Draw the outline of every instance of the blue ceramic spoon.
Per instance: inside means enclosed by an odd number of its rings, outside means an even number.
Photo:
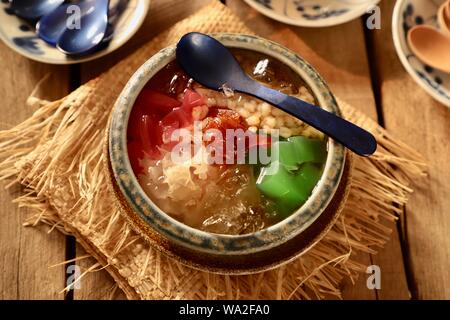
[[[53,11],[48,14],[43,16],[36,25],[36,32],[38,36],[46,42],[56,47],[56,45],[61,36],[67,28],[68,19],[69,15],[67,10],[71,4],[63,4],[57,8]]]
[[[51,12],[61,5],[65,0],[11,0],[11,8],[17,16],[25,19],[34,20],[38,19],[43,16]]]
[[[67,24],[70,13],[67,10],[72,4],[62,4],[62,5],[50,13],[42,17],[36,25],[36,31],[39,37],[51,45],[56,46],[60,38],[67,28]],[[113,37],[114,25],[122,12],[127,7],[128,0],[117,0],[113,7],[109,9],[108,20],[109,22],[106,33],[101,42],[108,42]],[[85,4],[82,0],[79,4],[81,16],[92,6]]]
[[[57,48],[68,55],[81,55],[92,52],[102,41],[105,36],[108,25],[108,18],[109,0],[85,0],[83,3],[83,10],[84,14],[81,16],[80,23],[80,28],[68,29],[65,30],[60,37],[57,44]]]
[[[115,25],[116,25],[122,13],[124,12],[128,5],[128,0],[117,0],[116,4],[109,10],[109,17],[108,24],[105,36],[103,40],[103,42],[108,42],[113,38],[115,29]]]
[[[267,87],[252,79],[246,74],[230,51],[217,40],[204,34],[194,32],[184,35],[177,44],[176,53],[177,61],[187,74],[204,86],[214,90],[219,90],[225,85],[236,91],[248,94],[267,102],[316,128],[361,156],[368,156],[374,153],[378,145],[372,134],[350,122],[327,111],[303,101]]]

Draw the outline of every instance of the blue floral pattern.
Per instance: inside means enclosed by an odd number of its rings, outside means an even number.
[[[39,38],[36,36],[25,36],[23,37],[14,37],[12,40],[15,45],[35,55],[43,55],[44,53],[40,48],[38,42]]]
[[[15,36],[11,38],[11,41],[17,46],[33,55],[42,55],[45,53],[40,46],[39,42],[39,38],[35,35],[34,28],[24,20],[20,20],[20,22],[17,26],[17,32],[18,36]],[[5,6],[1,9],[9,16],[13,16],[14,13],[9,6],[9,2],[5,0],[1,0],[0,2]],[[19,34],[24,34],[22,35],[19,36]]]
[[[295,0],[294,3],[296,5],[296,9],[300,12],[302,17],[308,20],[313,20],[324,19],[339,16],[349,11],[349,8],[338,8],[334,9],[334,8],[323,7],[317,4],[312,4],[304,3],[308,1],[302,0]]]

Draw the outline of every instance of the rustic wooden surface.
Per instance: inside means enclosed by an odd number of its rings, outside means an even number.
[[[390,13],[393,8],[393,1],[382,1],[383,23],[383,28],[375,33],[373,39],[374,56],[380,96],[385,127],[394,132],[397,136],[410,145],[415,147],[428,159],[429,167],[429,177],[420,183],[420,187],[416,190],[405,209],[404,220],[404,244],[407,249],[405,253],[411,292],[413,296],[421,299],[450,298],[450,182],[450,109],[435,101],[420,88],[416,84],[406,73],[397,57],[391,39],[391,24]]]
[[[41,229],[21,227],[28,212],[17,208],[11,201],[19,195],[21,191],[18,186],[6,191],[1,187],[0,196],[0,212],[1,216],[0,231],[0,266],[1,270],[0,279],[0,299],[63,299],[65,295],[58,293],[64,288],[65,278],[65,272],[63,267],[49,268],[49,266],[65,260],[65,250],[66,246],[65,237],[56,231],[48,235]],[[24,107],[24,102],[39,80],[49,73],[54,74],[43,87],[41,93],[47,95],[49,99],[56,99],[64,96],[69,92],[68,87],[69,72],[67,67],[55,67],[33,62],[16,54],[0,42],[0,66],[2,83],[0,87],[0,96],[2,100],[0,107],[1,113],[0,129],[5,129],[24,120],[32,113],[31,108]]]
[[[450,220],[446,215],[450,206],[450,173],[448,141],[450,137],[450,109],[437,103],[415,84],[400,64],[392,44],[390,25],[393,1],[382,1],[382,29],[375,31],[364,30],[362,18],[333,28],[310,29],[288,26],[266,18],[247,6],[240,0],[227,0],[226,4],[257,34],[281,43],[303,56],[321,73],[335,94],[379,121],[403,140],[419,149],[430,162],[430,177],[422,182],[406,208],[398,229],[394,224],[391,241],[376,255],[363,255],[360,260],[368,265],[375,264],[380,266],[382,274],[381,290],[367,290],[366,276],[362,275],[354,285],[348,280],[342,286],[344,299],[391,299],[428,298],[435,299],[450,298],[450,237]],[[0,255],[2,271],[0,278],[0,299],[124,299],[123,295],[105,271],[90,273],[81,280],[81,288],[67,295],[58,293],[65,287],[66,275],[64,266],[48,269],[49,265],[73,258],[81,259],[77,263],[84,271],[96,263],[91,258],[83,259],[84,250],[69,237],[53,232],[49,235],[39,229],[21,227],[25,213],[10,202],[21,190],[12,191],[0,191],[0,212],[2,219],[0,226]],[[56,67],[32,62],[15,54],[0,42],[0,64],[2,84],[0,90],[2,96],[0,129],[10,127],[31,114],[31,109],[23,107],[26,97],[45,74],[51,73],[52,77],[45,83],[41,91],[42,97],[57,98],[66,94],[69,90],[101,73],[135,48],[175,22],[187,16],[211,0],[152,0],[151,11],[140,31],[125,47],[100,60],[73,67]]]

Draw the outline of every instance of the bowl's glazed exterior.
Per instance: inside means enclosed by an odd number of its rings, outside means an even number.
[[[146,83],[162,68],[175,58],[175,45],[162,50],[147,61],[131,78],[115,104],[111,118],[108,135],[107,151],[109,156],[108,166],[114,192],[126,217],[132,226],[158,249],[175,258],[194,267],[224,273],[245,273],[259,271],[276,266],[301,253],[299,239],[304,237],[308,230],[314,230],[312,224],[318,220],[327,207],[331,206],[337,209],[345,196],[347,183],[339,185],[345,166],[346,151],[343,146],[330,139],[328,143],[328,155],[323,174],[320,180],[305,204],[288,218],[266,229],[250,234],[233,236],[208,233],[188,226],[176,220],[160,210],[144,192],[132,171],[127,152],[127,126],[130,112],[138,95]],[[291,68],[302,77],[312,91],[322,108],[341,115],[334,97],[322,79],[312,67],[296,54],[276,43],[254,36],[230,34],[217,34],[213,35],[226,46],[257,51],[277,59]],[[335,219],[331,211],[328,218],[322,217],[323,231]],[[315,231],[305,243],[309,242],[323,232]],[[339,191],[333,203],[329,205],[339,187]]]

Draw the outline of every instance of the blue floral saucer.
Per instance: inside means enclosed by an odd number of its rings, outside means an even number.
[[[434,98],[443,104],[450,107],[450,74],[436,70],[419,60],[411,51],[407,42],[407,35],[409,30],[414,26],[420,24],[428,24],[437,27],[437,19],[436,14],[440,5],[446,0],[397,0],[392,20],[392,28],[395,47],[398,55],[405,68],[414,80]]]
[[[70,58],[56,48],[49,45],[39,38],[38,38],[32,25],[26,21],[19,18],[13,14],[9,8],[9,0],[0,0],[0,39],[8,46],[15,51],[28,58],[36,61],[53,64],[70,64],[83,62],[95,59],[105,55],[117,49],[121,46],[133,36],[143,22],[148,10],[150,1],[148,0],[130,0],[125,10],[118,21],[115,30],[114,36],[107,47],[93,54],[75,58]]]
[[[381,0],[243,0],[248,4],[265,15],[278,21],[293,25],[309,27],[323,27],[341,24],[359,17],[370,10],[374,6]]]

